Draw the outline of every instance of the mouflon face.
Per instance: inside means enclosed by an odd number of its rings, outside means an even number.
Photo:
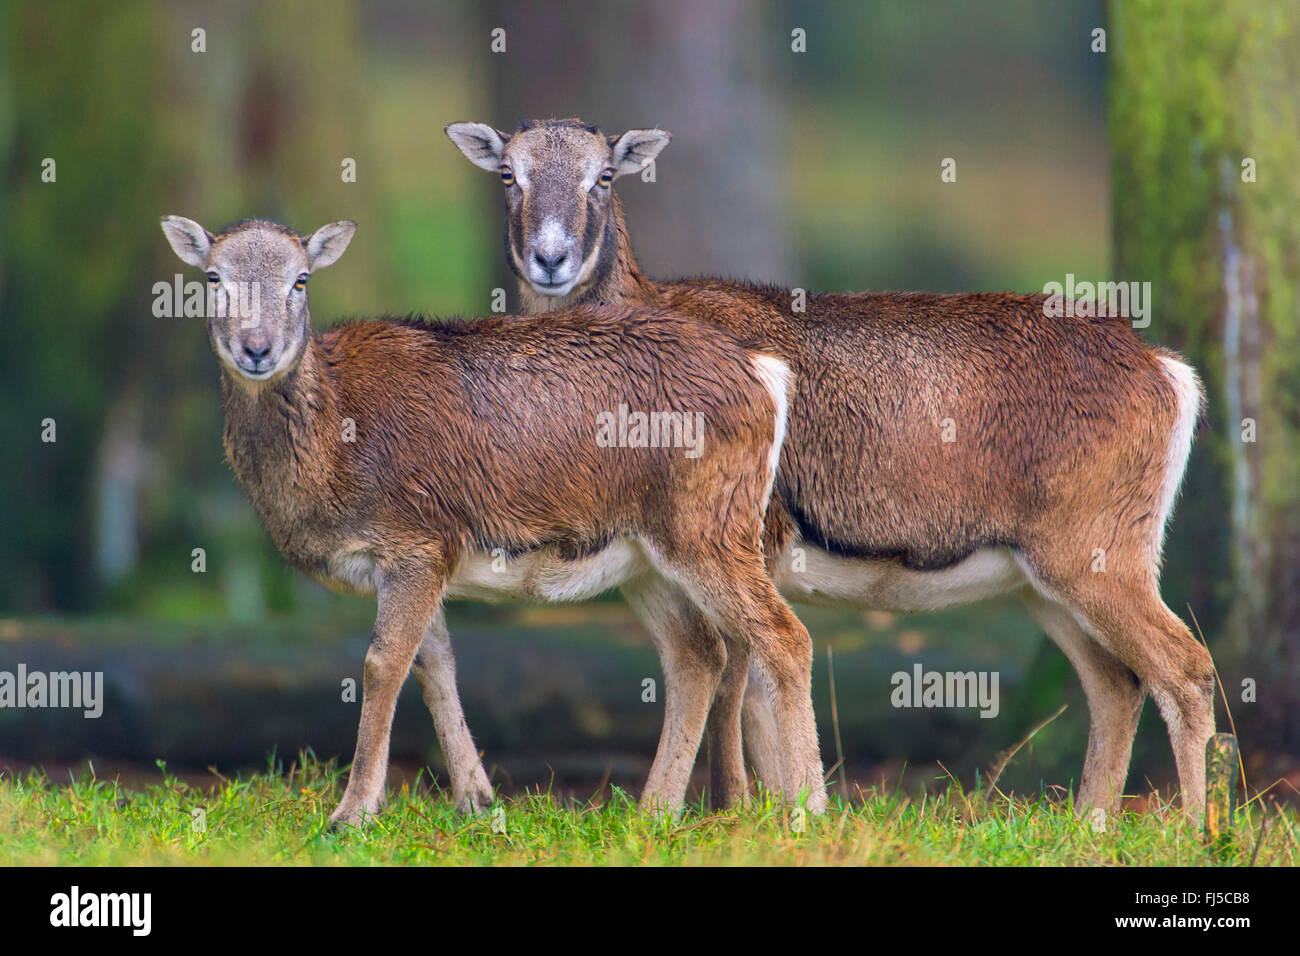
[[[562,297],[591,280],[603,251],[612,251],[606,240],[613,222],[612,182],[616,177],[643,170],[668,143],[671,135],[661,130],[632,130],[617,136],[605,136],[598,128],[573,119],[523,122],[514,134],[504,134],[483,123],[459,123],[446,126],[446,133],[474,164],[501,176],[507,211],[506,244],[510,267],[540,295]]]
[[[282,225],[266,220],[243,220],[214,235],[192,220],[174,215],[162,218],[162,228],[176,254],[186,263],[206,271],[208,284],[207,311],[209,337],[216,354],[231,373],[252,383],[273,380],[291,368],[301,356],[311,330],[306,286],[312,272],[335,262],[347,248],[357,224],[346,220],[325,225],[305,238]]]

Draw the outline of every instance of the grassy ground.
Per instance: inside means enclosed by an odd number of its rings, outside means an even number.
[[[41,774],[0,776],[0,865],[393,865],[649,864],[654,865],[1250,865],[1300,865],[1300,822],[1294,809],[1268,809],[1256,800],[1240,812],[1234,834],[1217,850],[1204,848],[1199,827],[1168,806],[1106,819],[1101,833],[1063,802],[973,796],[953,787],[946,794],[915,799],[899,793],[872,793],[833,803],[826,817],[814,819],[760,796],[750,808],[713,814],[693,806],[677,821],[644,817],[628,796],[616,790],[608,800],[583,803],[543,793],[508,798],[478,818],[459,815],[445,795],[417,783],[394,792],[381,816],[363,831],[332,833],[325,823],[341,791],[341,775],[333,766],[306,760],[289,768],[197,787],[164,773],[162,782],[136,792],[88,775],[70,784],[55,784]]]

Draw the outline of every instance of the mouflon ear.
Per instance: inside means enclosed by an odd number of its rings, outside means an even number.
[[[609,137],[612,154],[612,164],[618,176],[638,172],[655,159],[659,153],[671,141],[671,134],[665,130],[655,129],[632,129],[616,137]]]
[[[161,218],[161,227],[172,248],[179,258],[186,263],[201,269],[206,267],[208,255],[214,237],[198,223],[184,217],[168,215]]]
[[[308,237],[302,240],[309,259],[310,269],[315,270],[329,266],[339,259],[348,246],[358,225],[353,221],[344,220],[330,223],[321,227]]]
[[[495,172],[503,162],[505,145],[510,136],[501,133],[488,124],[470,123],[452,123],[444,128],[447,135],[471,162],[483,169]]]

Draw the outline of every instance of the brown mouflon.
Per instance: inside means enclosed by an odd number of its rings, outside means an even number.
[[[412,669],[434,718],[458,804],[472,810],[491,800],[492,792],[461,712],[441,603],[446,595],[574,600],[620,585],[642,607],[688,608],[708,626],[676,628],[663,653],[668,686],[665,729],[644,800],[652,808],[679,807],[727,656],[758,657],[783,740],[782,793],[820,808],[825,799],[810,696],[811,642],[772,584],[762,557],[762,522],[785,429],[788,372],[782,361],[742,346],[709,324],[653,307],[583,307],[558,315],[470,322],[362,321],[312,333],[306,291],[311,273],[338,260],[356,225],[335,222],[304,238],[267,220],[245,220],[214,236],[189,219],[164,217],[163,230],[180,259],[207,272],[212,288],[208,333],[222,365],[226,457],[278,548],[292,565],[333,588],[378,596],[378,615],[365,662],[360,729],[347,789],[331,820],[355,825],[382,803],[392,717],[399,688]],[[673,424],[695,415],[697,440],[688,447],[647,439],[635,415]],[[222,297],[249,308],[222,308]]]
[[[612,180],[650,163],[670,139],[665,131],[644,128],[609,137],[579,120],[526,121],[511,135],[477,123],[452,124],[446,133],[474,164],[502,175],[506,201],[506,247],[527,312],[542,312],[576,305],[654,306],[711,320],[747,345],[784,358],[794,372],[795,391],[768,523],[777,588],[790,599],[912,611],[945,607],[1015,591],[1076,668],[1089,702],[1091,725],[1078,806],[1118,809],[1143,696],[1152,694],[1169,729],[1185,807],[1197,811],[1204,801],[1204,747],[1214,728],[1211,657],[1159,597],[1159,573],[1164,533],[1205,397],[1196,372],[1170,351],[1146,345],[1123,318],[1047,318],[1042,295],[875,293],[807,296],[803,312],[789,289],[709,278],[658,283],[638,270]],[[707,729],[715,799],[735,799],[745,788],[739,716],[746,675],[732,656]],[[745,737],[759,777],[779,780],[779,744],[761,702],[748,695],[744,705]],[[666,630],[703,627],[690,610],[643,618],[662,644]]]

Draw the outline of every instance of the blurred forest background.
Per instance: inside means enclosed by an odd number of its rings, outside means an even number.
[[[153,316],[154,283],[199,277],[176,261],[157,227],[161,214],[188,215],[212,229],[247,215],[277,218],[304,232],[341,217],[361,224],[346,258],[311,286],[315,325],[373,313],[486,314],[494,287],[515,291],[502,263],[500,186],[467,163],[441,132],[447,122],[478,119],[508,130],[523,117],[578,115],[608,131],[655,124],[674,132],[651,184],[629,176],[618,185],[642,268],[657,277],[710,272],[819,289],[1037,290],[1066,278],[1151,281],[1154,303],[1148,340],[1182,349],[1204,373],[1212,399],[1167,546],[1166,602],[1185,618],[1191,606],[1215,654],[1255,787],[1296,772],[1300,748],[1300,8],[1293,0],[939,3],[682,0],[640,4],[584,2],[46,3],[0,3],[0,324],[0,667],[104,669],[110,698],[99,721],[59,712],[0,712],[0,765],[102,763],[238,767],[302,747],[350,757],[358,705],[340,702],[340,681],[359,674],[374,603],[331,595],[285,567],[222,461],[218,371],[200,320]],[[853,780],[896,778],[906,763],[925,781],[951,770],[965,781],[1065,700],[1072,705],[1018,756],[1005,780],[1031,789],[1077,781],[1087,732],[1086,705],[1066,661],[1012,601],[936,615],[800,611],[818,643],[815,691],[827,766],[834,763],[825,649],[833,647],[844,759]],[[649,642],[624,606],[613,600],[563,608],[457,606],[450,615],[470,725],[502,784],[639,785],[657,735],[663,704],[641,701],[642,678],[660,676]],[[928,669],[998,669],[1002,678],[1002,713],[892,710],[888,675],[919,661]],[[399,708],[394,757],[439,767],[435,734],[410,687]],[[1163,722],[1147,707],[1129,791],[1173,778]],[[957,182],[941,182],[940,161],[956,159]],[[491,50],[495,28],[505,30],[505,52]]]

